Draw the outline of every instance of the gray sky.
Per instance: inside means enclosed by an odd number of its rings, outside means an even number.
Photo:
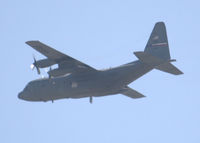
[[[135,142],[140,143],[156,143],[160,142],[165,143],[175,143],[179,142],[184,143],[200,143],[200,118],[199,69],[200,15],[200,4],[198,0],[166,0],[168,1],[154,0],[149,1],[143,0],[136,1],[130,0],[59,0],[55,1],[45,0],[22,0],[16,1],[6,0],[0,2],[0,27],[1,58],[0,122],[0,142],[5,143],[37,143],[46,142],[51,143],[58,142],[73,143],[77,142],[92,143],[109,143],[113,142],[118,143],[131,143]],[[154,25],[158,21],[164,21],[166,24],[171,54],[171,57],[177,59],[175,65],[183,71],[185,75],[175,76],[154,70],[138,80],[129,85],[148,97],[137,100],[131,99],[120,94],[106,97],[94,98],[94,103],[91,105],[88,98],[74,100],[70,99],[58,100],[52,104],[51,102],[43,103],[26,102],[18,99],[17,95],[29,81],[41,77],[29,68],[33,60],[31,55],[35,53],[37,60],[44,57],[25,44],[25,41],[32,40],[39,40],[81,61],[98,69],[106,68],[115,66],[136,60],[133,51],[139,51],[143,50]]]

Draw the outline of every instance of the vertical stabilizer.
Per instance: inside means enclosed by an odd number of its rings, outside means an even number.
[[[176,60],[170,58],[170,55],[168,42],[166,28],[164,22],[157,22],[154,27],[149,39],[145,48],[144,52],[134,52],[134,53],[138,59],[142,62],[147,64],[155,68],[156,69],[161,70],[161,71],[176,75],[183,74],[183,72],[181,71],[173,65],[170,63]]]
[[[160,59],[165,60],[166,60],[166,61],[170,59],[170,56],[168,42],[166,28],[164,22],[157,22],[154,27],[149,39],[145,48],[144,52],[145,52]]]

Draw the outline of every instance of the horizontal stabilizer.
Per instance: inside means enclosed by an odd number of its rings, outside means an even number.
[[[141,61],[144,63],[145,63],[152,66],[156,66],[161,64],[165,62],[164,60],[160,59],[145,52],[141,52],[143,51],[139,52],[134,52],[135,56]]]
[[[156,68],[157,69],[171,74],[178,75],[183,74],[183,72],[181,71],[172,64],[170,63],[165,63],[160,65],[154,68]]]
[[[175,60],[168,60],[166,61],[157,57],[153,56],[148,53],[144,52],[134,52],[135,56],[142,62],[151,66],[158,70],[172,74],[177,75],[183,74],[184,73],[180,71],[180,70],[170,63],[171,62],[177,61]]]
[[[135,90],[130,88],[130,86],[129,88],[128,86],[124,88],[120,93],[131,98],[135,98],[134,99],[145,97],[145,96]]]

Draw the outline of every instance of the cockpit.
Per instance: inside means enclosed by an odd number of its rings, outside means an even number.
[[[35,96],[34,93],[34,82],[29,82],[25,87],[22,92],[21,91],[18,95],[18,98],[25,100],[31,101],[34,100]]]

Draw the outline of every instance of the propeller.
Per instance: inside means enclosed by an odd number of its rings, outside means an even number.
[[[51,77],[51,75],[47,72],[50,72],[52,69],[50,65],[49,70],[46,68],[45,71],[49,76],[50,79]]]
[[[49,71],[53,70],[52,69],[50,65]],[[49,73],[49,78],[50,80],[51,76]]]
[[[33,71],[35,67],[37,69],[37,73],[40,74],[40,70],[37,64],[37,62],[35,56],[33,54],[34,63],[30,65],[32,66],[30,66]]]

